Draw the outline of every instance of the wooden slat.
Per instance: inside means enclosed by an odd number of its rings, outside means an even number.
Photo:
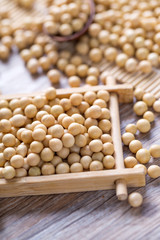
[[[114,152],[115,164],[116,169],[120,169],[121,170],[125,168],[124,164],[123,153],[121,136],[120,121],[119,110],[118,97],[116,93],[111,93],[110,98],[110,110],[112,126],[111,133],[113,141],[114,148]],[[121,178],[116,181],[116,194],[119,200],[126,200],[128,196],[127,189],[127,185],[125,180]],[[116,81],[114,77],[108,77],[107,80],[108,82],[109,80],[109,84],[116,85]]]
[[[96,190],[100,190],[115,189],[115,184],[116,180],[120,179],[124,179],[129,187],[141,187],[145,185],[145,177],[143,169],[116,169],[114,170],[106,170],[94,172],[71,173],[67,174],[61,174],[46,176],[26,177],[15,179],[10,180],[0,179],[0,197],[5,197],[20,196],[53,194],[73,192],[91,191]]]
[[[106,86],[102,85],[98,86],[88,87],[70,88],[62,89],[57,89],[57,96],[60,98],[68,97],[73,93],[84,93],[90,91],[96,91],[96,92],[103,89],[103,90],[107,90],[108,92],[112,92],[117,93],[122,101],[121,102],[125,99],[125,101],[131,102],[131,101],[133,97],[133,89],[132,85],[126,84],[120,84],[122,85],[110,86]],[[36,96],[40,94],[44,94],[44,92],[37,92],[39,93],[23,94],[3,95],[0,96],[0,99],[5,99],[10,100],[14,98],[20,98],[26,96],[31,97]],[[128,96],[129,94],[129,98]]]

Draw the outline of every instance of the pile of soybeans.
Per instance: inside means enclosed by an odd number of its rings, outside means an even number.
[[[6,179],[11,179],[15,177],[47,175],[55,174],[74,173],[85,171],[95,171],[114,168],[115,162],[113,156],[114,148],[110,134],[111,127],[110,114],[108,107],[109,98],[109,94],[106,90],[101,90],[96,93],[91,91],[87,92],[83,95],[79,93],[74,93],[68,98],[59,99],[56,95],[56,90],[53,88],[49,88],[44,95],[32,97],[23,97],[19,99],[13,99],[9,101],[5,100],[0,100],[0,176]]]
[[[152,125],[155,119],[155,115],[153,111],[157,112],[155,113],[160,113],[160,99],[156,100],[156,99],[153,94],[149,93],[145,93],[142,89],[138,88],[137,88],[134,93],[135,99],[136,97],[137,102],[134,104],[133,109],[137,116],[141,117],[140,118],[136,123],[137,124],[128,124],[125,129],[125,133],[122,136],[122,140],[124,145],[129,147],[129,151],[133,154],[124,159],[125,167],[128,168],[143,168],[146,175],[148,172],[148,175],[152,178],[156,178],[160,177],[160,168],[158,165],[152,164],[147,169],[146,164],[148,164],[152,159],[154,163],[154,159],[160,158],[160,145],[158,144],[154,144],[150,146],[150,149],[143,148],[142,142],[136,139],[136,137],[137,133],[141,133],[143,134],[147,133],[151,131]],[[135,153],[135,157],[133,156]]]
[[[96,66],[93,73],[90,68],[103,60],[113,63],[129,72],[133,72],[140,71],[144,73],[150,73],[153,67],[159,67],[160,61],[160,51],[159,47],[160,43],[160,1],[156,0],[151,1],[135,0],[95,0],[95,15],[93,21],[85,34],[75,41],[71,42],[65,47],[65,43],[56,44],[53,40],[52,35],[56,35],[69,36],[83,28],[90,14],[90,6],[89,1],[72,1],[68,0],[58,1],[52,1],[48,0],[46,6],[46,12],[39,17],[33,17],[29,16],[23,19],[20,25],[14,23],[10,18],[10,14],[7,9],[0,9],[0,59],[5,61],[9,58],[10,54],[13,50],[19,52],[27,68],[31,74],[40,74],[45,73],[53,84],[60,82],[62,72],[69,78],[68,82],[71,87],[77,87],[81,85],[83,78],[87,85],[97,85],[101,79],[99,70]],[[32,5],[33,0],[25,0],[26,5]]]

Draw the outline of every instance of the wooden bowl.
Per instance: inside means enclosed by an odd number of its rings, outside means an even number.
[[[95,4],[93,0],[88,0],[90,5],[90,15],[87,22],[86,23],[83,28],[79,31],[73,34],[68,36],[52,35],[53,40],[59,42],[65,42],[75,40],[82,36],[88,29],[90,25],[93,21],[95,13]]]

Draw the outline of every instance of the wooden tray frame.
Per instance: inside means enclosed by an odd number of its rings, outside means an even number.
[[[17,178],[10,180],[0,179],[0,197],[7,197],[20,196],[53,194],[62,193],[74,192],[89,191],[99,190],[116,189],[116,194],[119,200],[125,200],[128,195],[127,191],[127,187],[140,187],[145,186],[145,174],[143,169],[125,169],[124,165],[122,145],[120,127],[119,110],[118,101],[118,95],[121,102],[131,102],[133,99],[133,87],[127,84],[119,85],[115,85],[115,78],[109,77],[109,85],[105,86],[99,86],[82,88],[60,89],[57,90],[57,97],[61,98],[66,97],[76,92],[80,93],[84,93],[88,91],[97,91],[101,89],[108,90],[110,93],[110,107],[109,105],[111,115],[112,129],[111,133],[115,150],[114,156],[116,162],[115,169],[111,170],[94,171],[92,172],[88,171],[80,173],[57,174],[48,176],[27,177]],[[19,98],[23,96],[34,96],[40,94],[38,93],[34,94],[26,94],[16,95],[0,96],[0,99],[8,99]]]

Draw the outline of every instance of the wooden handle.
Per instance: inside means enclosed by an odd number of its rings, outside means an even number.
[[[118,200],[122,201],[126,200],[128,196],[127,187],[126,181],[123,179],[119,179],[121,180],[117,180],[116,183],[116,193]]]
[[[120,124],[119,109],[118,97],[116,93],[111,93],[110,100],[110,110],[112,126],[113,126],[111,132],[112,137],[114,146],[115,153],[114,154],[116,165],[116,169],[124,169],[123,151],[122,147],[121,134]],[[127,190],[127,186],[125,180],[121,179],[120,179],[116,181],[116,194],[119,200],[126,200],[128,195]],[[112,76],[108,76],[110,77],[107,77],[107,84],[112,85],[116,85],[116,80]]]

